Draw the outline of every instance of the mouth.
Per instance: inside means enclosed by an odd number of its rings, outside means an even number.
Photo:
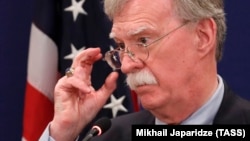
[[[131,84],[132,83],[128,84],[131,89],[135,90],[141,88],[147,87],[148,86],[153,84],[143,83],[137,83]]]
[[[147,84],[143,85],[139,85],[134,89],[132,90],[136,92],[135,93],[139,96],[141,96],[154,93],[157,89],[157,85],[153,84]]]
[[[141,85],[136,85],[134,88],[135,91],[148,90],[146,91],[151,90],[152,90],[153,87],[157,85],[155,84],[139,84]]]

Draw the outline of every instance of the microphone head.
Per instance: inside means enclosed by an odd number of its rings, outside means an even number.
[[[99,119],[95,122],[93,127],[91,128],[97,130],[97,135],[100,135],[107,131],[111,126],[111,120],[110,119],[106,117],[103,117]]]

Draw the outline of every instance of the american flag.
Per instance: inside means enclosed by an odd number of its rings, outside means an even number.
[[[22,141],[37,141],[49,122],[53,119],[53,93],[54,87],[58,79],[63,76],[66,68],[70,66],[74,57],[81,51],[89,47],[101,47],[103,55],[107,51],[113,49],[114,45],[113,41],[109,38],[109,34],[112,24],[105,15],[103,11],[103,1],[99,0],[36,0],[34,3],[34,11],[33,20],[31,25],[30,44],[29,48],[27,80],[25,101],[23,127],[23,132]],[[110,118],[136,111],[138,110],[136,97],[133,94],[124,84],[125,76],[121,74],[120,75],[117,88],[98,115],[93,121],[103,116],[110,117]],[[94,66],[92,76],[92,84],[97,89],[103,84],[106,77],[112,70],[105,61],[99,60]],[[84,130],[82,136],[85,132]]]

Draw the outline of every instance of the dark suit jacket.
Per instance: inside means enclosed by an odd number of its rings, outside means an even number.
[[[224,82],[225,86],[224,96],[222,102],[217,114],[216,115],[213,124],[250,124],[250,102],[241,98],[237,95],[233,93],[225,83]],[[117,117],[117,118],[112,119],[112,125],[110,129],[105,133],[102,135],[97,137],[93,137],[91,141],[131,141],[132,136],[131,134],[132,126],[130,125],[137,124],[154,124],[155,122],[155,118],[149,111],[145,110],[143,111],[142,111]]]

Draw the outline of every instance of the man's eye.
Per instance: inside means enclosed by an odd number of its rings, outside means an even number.
[[[139,47],[146,47],[147,46],[148,38],[144,37],[140,38],[139,39],[137,45]]]
[[[124,50],[125,48],[125,44],[123,43],[116,43],[118,49],[120,49]]]
[[[140,37],[142,38],[139,38],[139,42],[143,44],[147,44],[148,38],[144,37]]]

